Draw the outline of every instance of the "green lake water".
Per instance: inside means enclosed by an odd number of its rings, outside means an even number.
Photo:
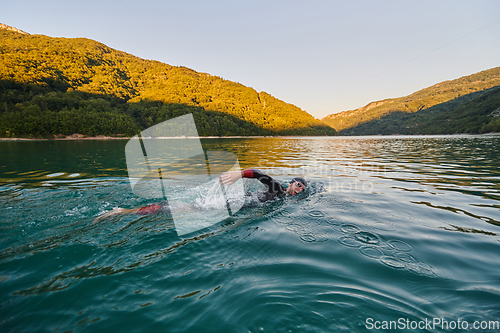
[[[93,224],[97,216],[116,207],[134,208],[154,203],[132,194],[125,159],[125,140],[97,141],[0,141],[0,332],[346,332],[388,331],[383,325],[400,325],[391,331],[471,331],[498,332],[500,316],[500,136],[471,136],[203,139],[204,151],[228,151],[237,155],[241,168],[259,168],[285,184],[296,174],[309,180],[308,192],[284,200],[245,208],[225,221],[194,233],[178,236],[167,214],[117,216]],[[246,179],[245,186],[249,191],[260,191],[260,182]]]

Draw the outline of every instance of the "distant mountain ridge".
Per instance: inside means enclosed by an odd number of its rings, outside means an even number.
[[[373,102],[359,109],[339,113],[326,116],[322,120],[344,135],[406,134],[441,134],[464,133],[480,133],[487,130],[496,131],[495,119],[486,117],[491,108],[500,107],[495,104],[499,90],[494,88],[500,86],[500,66],[454,80],[445,81],[416,92],[408,96]],[[481,94],[487,94],[488,108],[478,109],[479,102],[484,107],[484,98],[480,99]],[[474,109],[476,113],[464,113],[463,106],[466,102],[469,110]]]
[[[2,23],[0,23],[0,29],[4,29],[5,30],[17,32],[23,34],[29,35],[30,34],[14,27],[12,27]]]
[[[2,24],[0,31],[0,136],[33,136],[70,135],[77,132],[86,135],[131,135],[143,129],[165,120],[188,113],[193,113],[199,134],[204,136],[251,135],[337,135],[335,130],[296,106],[284,102],[264,92],[257,92],[253,89],[206,73],[200,73],[188,68],[172,66],[156,61],[142,59],[86,38],[55,38],[42,35],[32,35]]]

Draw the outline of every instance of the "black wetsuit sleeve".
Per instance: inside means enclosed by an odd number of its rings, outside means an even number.
[[[243,177],[246,178],[253,178],[257,179],[263,184],[267,187],[267,191],[273,194],[275,194],[280,195],[285,193],[285,190],[283,186],[276,180],[270,176],[259,170],[255,169],[247,169],[243,171]]]

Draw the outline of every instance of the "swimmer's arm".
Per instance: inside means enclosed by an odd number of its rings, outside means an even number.
[[[240,171],[232,171],[226,172],[221,175],[220,180],[223,185],[230,185],[234,183],[238,180],[242,178],[256,178],[264,184],[269,186],[274,182],[276,182],[272,177],[266,174],[259,170],[255,169],[247,169]]]
[[[243,170],[243,177],[246,178],[252,178],[257,179],[268,188],[268,190],[274,191],[274,189],[280,187],[281,185],[273,178],[267,174],[257,169],[246,169],[248,170]]]

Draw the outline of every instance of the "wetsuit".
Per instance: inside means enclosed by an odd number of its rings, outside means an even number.
[[[272,200],[276,198],[285,196],[286,191],[282,184],[270,176],[257,169],[247,169],[243,171],[243,178],[253,178],[257,179],[266,186],[266,191],[259,193],[258,196],[259,201],[263,201],[261,202]]]
[[[159,212],[164,212],[169,211],[168,202],[164,201],[158,204],[154,204],[140,208],[141,209],[137,210],[136,214],[143,215],[147,215]]]
[[[243,178],[253,178],[257,179],[266,186],[266,190],[262,192],[257,194],[258,200],[262,202],[273,200],[278,197],[282,197],[286,195],[286,191],[284,187],[275,179],[259,170],[255,169],[247,169],[243,171]],[[163,202],[159,204],[154,204],[140,208],[136,213],[140,215],[147,215],[159,212],[163,212],[169,210],[167,202]],[[247,197],[252,197],[252,193],[247,193]]]

